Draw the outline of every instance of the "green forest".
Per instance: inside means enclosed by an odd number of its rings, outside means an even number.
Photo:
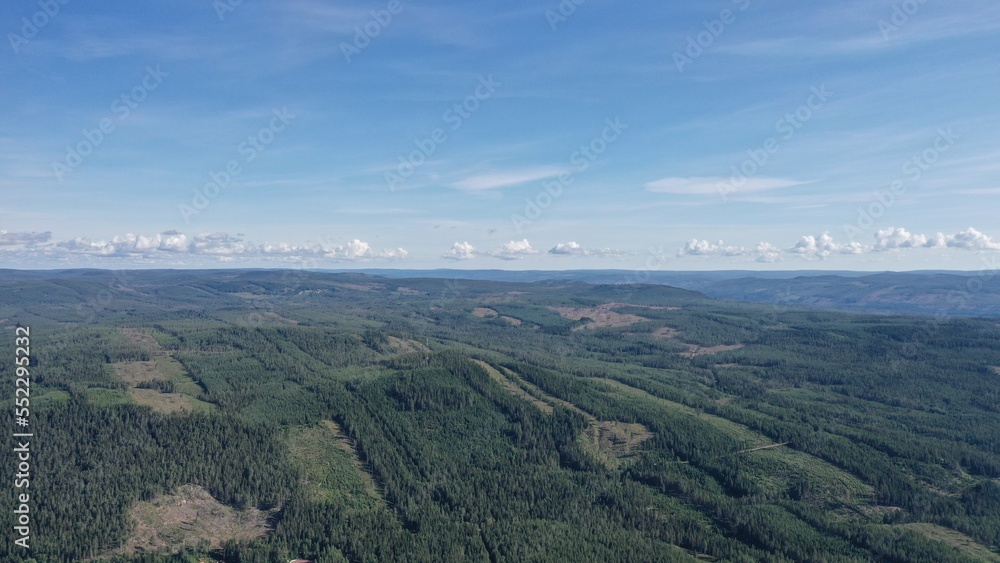
[[[335,561],[484,561],[955,562],[1000,561],[1000,321],[996,319],[874,315],[788,308],[713,299],[695,292],[657,285],[413,279],[278,270],[124,271],[79,270],[43,272],[0,271],[0,316],[9,360],[0,363],[13,411],[16,327],[31,327],[31,548],[20,548],[8,524],[0,561],[224,562]],[[2,465],[11,479],[15,471],[14,438],[7,432]],[[9,522],[16,504],[11,486],[0,505]]]

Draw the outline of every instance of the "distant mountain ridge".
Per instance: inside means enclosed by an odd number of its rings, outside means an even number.
[[[606,270],[538,271],[469,270],[384,270],[363,270],[369,274],[390,277],[422,277],[531,282],[546,281],[571,281],[596,284],[646,283],[667,285],[700,292],[715,298],[774,304],[785,307],[801,307],[864,312],[972,317],[977,316],[1000,317],[1000,271],[967,271],[862,272],[850,271],[706,271],[694,272]]]
[[[683,271],[583,270],[550,271],[470,270],[339,269],[316,272],[356,274],[396,279],[470,280],[527,283],[579,283],[605,285],[644,284],[665,285],[697,292],[720,299],[774,304],[776,308],[797,307],[859,312],[957,317],[1000,317],[1000,270],[965,271],[862,272],[852,271]],[[185,280],[225,272],[229,274],[259,272],[264,275],[275,270],[127,270],[73,269],[69,270],[0,270],[0,279],[28,281],[46,279],[72,279],[111,282],[119,277],[141,280],[153,275],[161,282],[166,279]],[[288,270],[290,276],[306,274],[300,270]]]

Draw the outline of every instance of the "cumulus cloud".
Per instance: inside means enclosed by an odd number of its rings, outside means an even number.
[[[783,251],[771,243],[761,242],[752,248],[726,245],[722,239],[716,243],[712,243],[706,240],[693,239],[678,251],[678,256],[693,256],[750,257],[759,262],[774,262],[778,260]]]
[[[118,235],[108,240],[93,240],[86,237],[79,237],[47,246],[50,254],[69,256],[168,258],[172,257],[209,257],[222,261],[231,261],[238,257],[271,260],[284,260],[305,258],[336,261],[398,260],[408,257],[408,252],[402,248],[375,250],[366,242],[357,239],[341,244],[325,244],[295,245],[282,242],[257,244],[244,240],[241,236],[220,232],[204,233],[192,236],[175,231],[166,231],[152,236],[132,234]]]
[[[619,256],[624,253],[615,249],[606,248],[604,249],[592,249],[586,248],[574,241],[570,241],[566,243],[558,243],[547,252],[553,255],[591,256],[599,256],[603,257],[610,256]]]
[[[769,263],[778,261],[779,257],[781,253],[781,249],[767,242],[761,242],[755,247],[754,251],[757,256],[755,261]]]
[[[988,236],[971,227],[964,231],[948,237],[947,236],[946,243],[948,247],[958,248],[968,250],[1000,250],[1000,242],[995,242]]]
[[[892,227],[874,232],[874,244],[869,246],[856,242],[838,243],[827,231],[818,236],[808,235],[802,236],[794,245],[783,250],[769,242],[762,242],[752,249],[736,246],[727,246],[721,241],[714,243],[704,240],[693,239],[678,251],[678,256],[750,256],[761,262],[773,262],[778,260],[782,254],[796,255],[812,259],[825,259],[835,254],[848,255],[856,255],[874,252],[896,251],[904,249],[936,249],[949,248],[971,251],[1000,251],[1000,243],[987,235],[971,227],[953,235],[936,234],[932,236],[912,233],[904,228]]]
[[[836,243],[830,234],[825,232],[818,237],[810,235],[803,236],[795,245],[786,251],[792,254],[796,254],[808,257],[824,259],[834,254],[860,254],[865,251],[865,247],[859,243],[855,242],[844,244]]]
[[[51,238],[51,232],[9,232],[5,230],[0,230],[0,246],[5,247],[18,246],[31,247],[48,242]]]
[[[893,228],[889,228],[880,230],[875,233],[875,241],[874,250],[881,251],[892,250],[906,248],[920,248],[927,247],[944,246],[944,236],[941,234],[937,237],[929,239],[925,236],[911,233],[904,228]]]
[[[441,256],[446,259],[459,261],[471,259],[475,257],[475,247],[467,242],[455,242],[452,247]]]
[[[502,245],[490,252],[490,255],[505,260],[513,260],[522,258],[526,256],[539,254],[539,252],[533,248],[527,238],[520,241],[511,241]]]
[[[993,251],[1000,250],[1000,242],[993,241],[992,238],[972,227],[952,235],[945,235],[939,232],[930,237],[920,234],[913,234],[902,228],[889,228],[878,231],[875,235],[876,241],[874,249],[880,251],[914,248],[940,248],[945,247],[973,251]]]
[[[683,248],[679,250],[678,256],[739,256],[746,255],[747,251],[744,247],[728,246],[721,240],[716,243],[711,243],[706,240],[693,239],[687,242]]]
[[[219,256],[220,257],[230,257],[254,252],[257,248],[255,245],[245,242],[242,238],[220,232],[202,234],[195,238],[192,244],[192,250],[196,253]]]

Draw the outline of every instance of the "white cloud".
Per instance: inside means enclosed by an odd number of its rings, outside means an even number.
[[[911,233],[904,228],[891,228],[879,230],[874,234],[875,240],[874,250],[881,251],[892,250],[906,248],[917,248],[937,246],[943,246],[944,236],[939,234],[939,238],[928,239],[926,236]]]
[[[451,184],[452,187],[467,191],[483,191],[510,186],[557,176],[566,170],[559,167],[547,166],[549,167],[538,167],[512,171],[486,173],[469,177]]]
[[[505,260],[513,260],[522,258],[526,256],[539,254],[539,252],[533,248],[527,238],[520,241],[511,241],[502,245],[490,252],[490,255]]]
[[[988,236],[971,227],[964,231],[947,237],[946,241],[947,247],[958,248],[968,250],[1000,250],[1000,242],[995,242]]]
[[[678,252],[678,256],[741,256],[747,254],[747,250],[741,247],[727,246],[721,240],[713,244],[706,240],[702,240],[692,239]]]
[[[803,236],[795,245],[787,250],[788,253],[801,255],[807,257],[824,259],[834,254],[861,254],[869,250],[859,243],[855,242],[844,244],[836,243],[829,233],[825,232],[818,237],[809,235]]]
[[[214,233],[207,233],[197,236],[192,244],[192,250],[196,253],[219,256],[220,260],[224,256],[240,255],[254,252],[258,250],[254,245],[244,242],[241,238],[224,233],[218,232]]]
[[[828,233],[825,233],[818,238],[810,235],[803,236],[793,247],[787,250],[790,253],[825,258],[838,249]]]
[[[586,249],[582,248],[576,241],[571,241],[566,243],[559,243],[548,252],[551,254],[569,255],[576,254],[578,255],[586,253]]]
[[[168,231],[151,236],[130,233],[113,237],[110,241],[94,241],[84,236],[46,246],[45,250],[66,256],[79,255],[102,257],[139,257],[152,258],[174,256],[211,257],[221,261],[231,261],[236,256],[269,260],[288,260],[308,257],[317,260],[344,261],[393,260],[406,258],[409,252],[402,248],[375,250],[366,242],[356,239],[337,245],[312,244],[308,245],[297,245],[281,242],[256,244],[245,241],[242,237],[220,232],[202,234],[192,237],[176,231]]]
[[[837,243],[827,231],[818,236],[807,235],[802,237],[792,246],[783,250],[767,242],[762,242],[752,249],[736,246],[727,246],[721,241],[712,244],[706,240],[693,239],[678,251],[678,256],[753,256],[757,262],[773,262],[778,260],[781,254],[799,255],[805,258],[824,259],[836,254],[847,255],[858,255],[873,252],[893,251],[903,249],[932,249],[949,248],[972,251],[1000,251],[1000,242],[971,227],[959,233],[947,236],[941,233],[930,237],[912,233],[903,228],[890,227],[886,229],[878,230],[874,235],[875,243],[869,247],[857,242]]]
[[[467,242],[455,242],[451,248],[442,255],[443,258],[453,260],[462,260],[473,259],[475,256],[475,248]]]
[[[744,193],[759,192],[778,189],[804,184],[805,182],[781,178],[755,177],[745,178],[742,183],[735,183],[731,178],[717,177],[669,177],[646,183],[645,186],[647,191],[679,195],[704,195],[721,194],[726,195],[737,192]]]
[[[620,256],[624,254],[622,251],[608,248],[602,249],[591,249],[583,247],[578,243],[574,241],[568,241],[570,242],[557,244],[547,252],[553,255],[595,256],[599,256],[603,257],[612,256]]]
[[[48,242],[51,238],[51,232],[9,232],[4,230],[0,230],[0,247],[7,246],[18,246],[31,247]]]
[[[761,242],[755,247],[754,252],[757,256],[756,261],[761,262],[776,262],[779,258],[781,253],[781,249],[767,242]]]
[[[992,238],[971,227],[956,234],[947,236],[942,233],[938,233],[931,237],[919,234],[913,234],[902,228],[889,228],[877,231],[876,236],[875,250],[882,251],[912,248],[940,248],[945,247],[973,251],[981,251],[1000,250],[1000,242],[993,241]]]

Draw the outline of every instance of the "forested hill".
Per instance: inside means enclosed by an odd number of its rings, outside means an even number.
[[[30,327],[31,550],[16,546],[13,525],[6,525],[0,561],[359,561],[823,561],[964,562],[1000,560],[1000,325],[990,318],[871,315],[796,308],[801,299],[758,304],[716,299],[688,289],[657,285],[410,278],[268,270],[25,271],[0,271],[0,318],[13,359],[16,327]],[[14,469],[14,446],[8,431],[1,465]],[[14,496],[0,494],[0,511],[12,516]],[[6,381],[15,381],[14,362],[0,362]]]

